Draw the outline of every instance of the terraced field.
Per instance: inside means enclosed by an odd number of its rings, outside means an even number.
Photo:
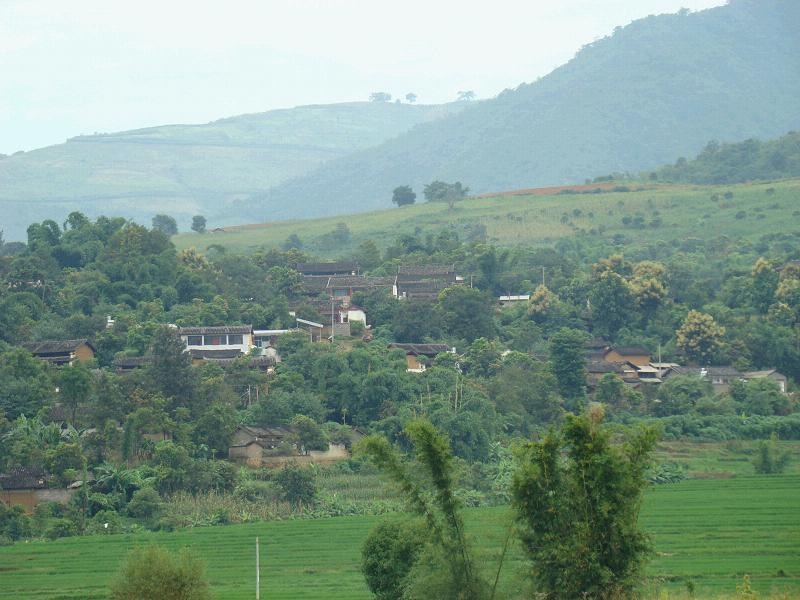
[[[188,545],[204,558],[215,597],[227,599],[253,598],[254,540],[259,535],[262,546],[262,597],[272,599],[354,599],[370,597],[359,571],[359,547],[371,527],[383,517],[345,517],[328,519],[200,528],[172,533],[144,533],[137,535],[100,536],[18,544],[0,549],[0,598],[66,600],[106,598],[106,587],[126,552],[136,544],[159,543],[173,549]],[[744,574],[751,574],[756,589],[763,595],[783,593],[785,598],[800,597],[800,475],[774,477],[743,476],[718,480],[694,480],[652,488],[647,495],[641,520],[652,535],[656,552],[648,572],[647,597],[666,598],[665,593],[682,595],[688,579],[696,587],[696,597],[731,597]],[[493,570],[510,520],[508,508],[469,509],[466,519],[483,568]],[[519,548],[514,546],[503,574],[501,598],[520,598],[524,592],[525,561]]]
[[[526,245],[550,245],[563,238],[584,235],[632,246],[663,243],[685,243],[693,238],[703,239],[719,236],[754,241],[764,234],[800,233],[799,204],[800,178],[777,182],[716,186],[663,185],[630,187],[640,191],[544,195],[527,190],[469,199],[461,202],[451,211],[445,203],[423,203],[400,208],[390,208],[387,197],[387,210],[320,219],[274,222],[230,227],[200,235],[191,233],[177,235],[172,239],[179,249],[194,247],[203,252],[216,245],[233,252],[249,253],[261,248],[280,247],[292,233],[298,235],[307,251],[325,257],[347,256],[362,242],[370,238],[384,248],[402,234],[433,233],[445,229],[454,229],[464,239],[483,231],[487,240],[503,246]],[[352,234],[346,244],[331,245],[328,235],[339,223],[345,223]]]

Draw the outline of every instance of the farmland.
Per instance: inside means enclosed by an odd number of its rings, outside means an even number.
[[[136,544],[160,543],[170,548],[191,547],[207,562],[207,573],[216,598],[252,598],[253,550],[254,538],[259,535],[262,545],[262,598],[369,598],[359,570],[359,547],[370,528],[383,517],[342,517],[198,528],[171,533],[143,533],[135,535],[115,535],[22,543],[0,550],[0,598],[68,599],[105,598],[105,589],[125,553]],[[800,475],[773,477],[739,476],[727,479],[692,480],[652,488],[647,494],[642,514],[643,525],[653,537],[655,554],[648,572],[647,596],[657,597],[664,588],[681,596],[691,579],[698,597],[720,597],[734,594],[736,585],[746,573],[750,575],[758,592],[800,594],[800,559],[796,548],[800,533],[800,505],[797,501]],[[483,568],[492,570],[509,524],[508,507],[468,509],[467,522]],[[514,546],[502,578],[503,597],[514,598],[522,591],[525,562],[518,547]]]
[[[280,246],[292,233],[300,237],[306,251],[326,257],[338,257],[353,251],[362,242],[370,238],[384,248],[401,234],[430,233],[453,228],[463,239],[484,232],[486,240],[502,246],[528,245],[545,246],[567,237],[584,236],[632,246],[648,244],[683,242],[692,238],[706,239],[710,235],[755,241],[765,234],[798,232],[797,198],[800,193],[800,180],[792,179],[779,182],[717,186],[632,186],[629,192],[527,194],[505,193],[464,200],[451,209],[444,203],[420,203],[410,206],[347,216],[297,221],[282,221],[233,227],[200,235],[189,233],[172,238],[179,249],[194,247],[203,252],[214,244],[233,252],[250,253],[260,248]],[[325,242],[325,237],[340,221],[346,224],[352,235],[347,244],[334,246]]]

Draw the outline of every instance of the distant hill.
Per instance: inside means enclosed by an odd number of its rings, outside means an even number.
[[[226,118],[203,125],[169,125],[129,131],[72,138],[65,143],[0,159],[0,229],[5,230],[6,239],[23,239],[28,223],[48,218],[61,219],[74,209],[92,216],[102,213],[132,217],[147,225],[154,213],[167,212],[185,224],[193,214],[225,213],[228,201],[245,197],[312,170],[327,161],[378,144],[421,123],[461,110],[458,104],[436,106],[362,102],[292,108]]]
[[[705,184],[724,184],[763,180],[770,180],[794,177],[800,177],[800,132],[791,132],[775,140],[764,142],[754,139],[750,139],[737,143],[721,144],[712,141],[691,161],[681,157],[672,165],[667,165],[650,173],[646,178],[653,181],[681,182]]]
[[[736,141],[753,137],[768,139],[800,127],[800,3],[795,0],[732,0],[728,5],[699,12],[647,17],[615,30],[613,35],[586,46],[570,61],[544,78],[469,107],[457,114],[418,127],[385,143],[327,163],[314,171],[280,185],[241,204],[250,221],[336,214],[388,206],[394,186],[411,183],[419,195],[423,184],[436,179],[465,182],[474,193],[580,182],[599,173],[643,171],[700,151],[710,139]]]

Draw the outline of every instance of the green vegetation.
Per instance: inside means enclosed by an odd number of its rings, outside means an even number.
[[[22,239],[29,222],[53,217],[60,222],[72,211],[82,211],[92,216],[111,213],[148,223],[154,214],[166,211],[179,220],[182,229],[187,229],[193,215],[206,214],[210,228],[243,220],[230,212],[230,202],[314,169],[324,162],[380,143],[426,121],[462,109],[458,104],[435,106],[364,102],[301,107],[232,117],[201,125],[171,125],[114,133],[80,136],[61,144],[8,157],[0,161],[0,211],[4,216],[2,226],[8,239]]]
[[[208,584],[203,578],[204,564],[187,549],[182,549],[178,556],[174,557],[163,548],[151,546],[146,548],[136,548],[129,554],[117,579],[112,582],[111,587],[113,600],[140,600],[144,598],[160,598],[164,600],[210,600],[211,596],[208,589]]]
[[[171,533],[142,533],[135,535],[103,535],[46,542],[38,541],[0,549],[0,596],[23,597],[31,600],[108,598],[108,587],[130,547],[155,543],[174,551],[189,545],[206,564],[211,593],[218,599],[253,598],[255,536],[260,536],[262,548],[262,596],[276,599],[325,598],[357,599],[370,597],[359,566],[362,544],[381,517],[344,517],[324,520],[292,521],[198,528]],[[800,592],[800,569],[796,549],[800,519],[796,494],[800,477],[786,475],[691,481],[652,487],[645,495],[641,518],[645,531],[653,536],[655,554],[647,572],[646,598],[659,598],[658,589],[664,587],[682,597],[688,580],[693,582],[696,597],[733,596],[744,574],[749,574],[754,588],[764,597],[783,590],[791,597]],[[506,536],[510,517],[508,507],[465,510],[467,532],[480,543],[475,547],[480,562],[495,565]],[[520,578],[527,567],[520,547],[513,543],[501,581],[501,598],[512,598],[523,589]]]
[[[727,184],[758,180],[772,180],[800,176],[800,132],[792,132],[777,139],[764,142],[752,139],[737,143],[721,144],[711,141],[695,159],[688,161],[684,158],[679,158],[674,165],[667,165],[646,175],[650,181],[664,181],[709,184]]]
[[[637,173],[698,152],[712,139],[735,143],[749,137],[772,139],[800,126],[796,110],[800,79],[786,74],[800,72],[794,24],[800,20],[800,5],[781,0],[740,0],[701,12],[651,16],[614,30],[613,34],[584,46],[571,61],[533,83],[523,84],[492,99],[470,103],[459,113],[415,128],[376,147],[365,149],[325,164],[318,169],[255,196],[241,207],[247,222],[330,215],[380,208],[395,185],[408,184],[417,189],[436,179],[465,182],[476,193],[579,182],[599,174],[619,171]]]
[[[333,246],[324,243],[324,237],[344,218],[340,217],[298,221],[282,221],[225,228],[222,232],[177,235],[173,240],[180,250],[193,247],[205,253],[211,247],[220,247],[230,252],[251,253],[262,247],[280,247],[289,236],[298,236],[305,251],[328,257],[357,254],[360,243],[370,240],[385,248],[401,234],[411,235],[420,230],[434,234],[441,231],[453,231],[467,239],[485,240],[503,246],[546,246],[571,237],[613,244],[626,251],[659,242],[672,244],[707,238],[710,230],[733,239],[753,242],[765,234],[798,232],[795,198],[800,191],[800,180],[794,179],[775,183],[718,187],[645,185],[646,189],[592,194],[506,195],[462,200],[453,211],[443,202],[429,202],[406,207],[401,211],[390,209],[348,216],[345,220],[352,236],[345,246]],[[729,200],[721,197],[726,191],[733,194]],[[745,212],[745,218],[736,218],[739,212]]]

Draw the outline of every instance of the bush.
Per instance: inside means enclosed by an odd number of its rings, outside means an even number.
[[[295,505],[307,504],[312,504],[316,498],[317,490],[314,472],[308,468],[303,468],[291,463],[277,473],[274,479],[280,490],[281,498]]]
[[[790,457],[789,451],[781,451],[778,447],[777,443],[778,439],[777,435],[773,434],[769,441],[763,440],[759,443],[758,450],[753,462],[756,473],[761,474],[779,474],[783,472],[789,461]]]
[[[134,493],[131,500],[128,505],[127,510],[129,515],[135,518],[144,519],[148,519],[156,517],[161,511],[163,506],[161,498],[157,491],[151,488],[142,488]]]
[[[204,564],[184,547],[176,558],[165,549],[154,545],[146,548],[135,548],[128,556],[118,576],[111,586],[111,597],[115,600],[140,600],[144,598],[158,598],[162,600],[206,600],[211,598],[207,583],[203,576]]]
[[[50,521],[47,526],[44,533],[47,538],[52,540],[64,537],[76,536],[78,532],[76,525],[72,520],[64,518],[58,518]]]
[[[424,529],[418,523],[384,522],[378,524],[369,534],[362,548],[362,571],[371,592],[380,600],[402,600],[406,585],[406,577],[416,561],[425,542]]]

